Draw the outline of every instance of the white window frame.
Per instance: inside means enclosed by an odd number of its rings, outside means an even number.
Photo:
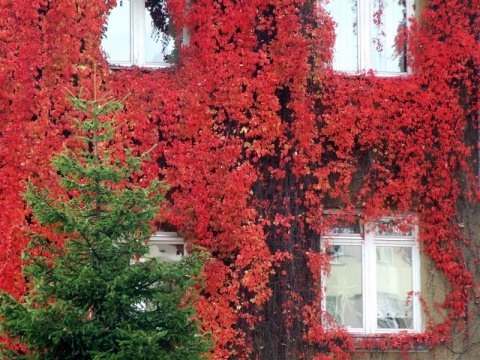
[[[107,61],[114,67],[124,67],[135,66],[153,68],[162,68],[169,67],[173,64],[164,61],[162,62],[150,62],[146,61],[146,28],[147,28],[145,12],[146,11],[145,4],[145,0],[129,0],[130,8],[130,61],[120,61],[113,59],[109,59],[107,53]],[[117,0],[117,6],[120,6],[120,0]],[[186,31],[182,31],[183,36]],[[108,25],[108,18],[107,20],[107,27]],[[126,6],[124,3],[122,6]]]
[[[367,223],[363,234],[339,233],[329,234],[322,236],[321,243],[324,250],[331,246],[337,246],[348,245],[361,246],[362,252],[362,297],[363,327],[360,328],[346,327],[347,331],[359,335],[366,335],[385,334],[402,332],[419,333],[422,329],[422,319],[421,306],[419,296],[421,288],[420,272],[421,274],[420,254],[418,242],[418,226],[414,225],[412,235],[376,235],[373,223]],[[377,246],[400,247],[407,247],[411,248],[412,278],[412,290],[413,294],[410,299],[412,306],[412,328],[408,329],[402,328],[397,329],[385,328],[377,328]],[[326,314],[326,290],[325,286],[327,274],[325,271],[322,275],[322,286],[324,297],[322,305],[323,310]],[[325,321],[326,326],[332,326],[328,319]],[[332,267],[338,260],[332,259]],[[392,218],[384,218],[381,220],[387,220]]]
[[[409,74],[411,70],[407,62],[407,70],[405,71],[394,72],[388,71],[378,71],[373,69],[373,61],[371,56],[372,48],[376,44],[372,44],[371,33],[374,26],[370,6],[380,0],[357,0],[357,42],[358,40],[357,49],[357,71],[347,71],[346,73],[354,75],[371,70],[378,76],[385,77],[403,76]],[[410,18],[415,15],[415,0],[406,0],[406,17],[407,27]],[[329,0],[329,2],[333,7],[336,0]]]

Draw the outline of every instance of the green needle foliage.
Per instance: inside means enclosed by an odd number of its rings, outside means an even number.
[[[66,238],[62,247],[46,235],[31,233],[31,242],[25,254],[24,275],[27,279],[28,291],[20,301],[4,292],[0,294],[0,331],[13,346],[3,347],[0,354],[4,359],[199,359],[211,346],[210,339],[200,334],[198,323],[191,319],[194,315],[193,304],[199,288],[199,277],[206,256],[198,253],[184,257],[179,263],[166,263],[151,259],[144,261],[149,248],[145,244],[151,233],[150,225],[157,215],[165,187],[155,181],[145,188],[134,186],[131,182],[132,177],[140,171],[142,157],[135,157],[128,153],[115,157],[115,151],[108,150],[114,139],[115,125],[111,119],[114,112],[122,109],[121,102],[105,97],[89,101],[70,95],[72,106],[81,112],[84,119],[74,118],[76,135],[84,144],[77,149],[65,150],[53,158],[52,165],[57,173],[61,191],[40,189],[28,184],[25,198],[37,221],[42,227],[53,229]]]

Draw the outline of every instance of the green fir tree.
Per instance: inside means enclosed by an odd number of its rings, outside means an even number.
[[[199,288],[199,278],[206,256],[198,253],[184,257],[182,261],[166,263],[151,259],[143,261],[148,253],[147,241],[152,231],[150,224],[156,218],[163,196],[164,187],[157,180],[144,188],[132,185],[131,178],[140,172],[142,157],[135,157],[129,152],[120,156],[110,149],[116,128],[113,118],[114,113],[122,109],[122,103],[106,96],[93,100],[84,100],[70,94],[69,101],[81,114],[75,121],[75,135],[85,145],[74,149],[67,149],[53,158],[52,165],[57,174],[60,190],[40,189],[28,184],[25,198],[36,220],[42,227],[53,229],[66,239],[61,247],[41,232],[32,233],[29,248],[25,252],[24,276],[27,280],[28,291],[19,301],[3,291],[0,295],[0,331],[11,345],[0,350],[3,359],[199,359],[211,346],[210,338],[200,334],[199,323],[191,319],[194,315],[193,304]]]

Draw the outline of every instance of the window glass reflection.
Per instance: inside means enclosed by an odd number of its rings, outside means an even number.
[[[160,34],[155,30],[153,26],[153,22],[149,10],[145,8],[145,24],[146,28],[145,35],[145,59],[146,63],[160,63],[169,62],[169,57],[172,53],[174,49],[174,41],[173,37],[162,33]]]
[[[157,258],[158,260],[167,262],[172,261],[180,261],[185,254],[185,246],[182,244],[155,243],[154,243],[149,243],[149,257]]]
[[[325,6],[336,23],[335,33],[336,35],[336,39],[334,49],[333,68],[340,71],[358,71],[358,28],[357,5],[357,0],[332,0]]]
[[[371,47],[372,69],[377,71],[396,72],[406,72],[405,54],[398,54],[395,43],[395,39],[398,32],[402,27],[406,26],[406,9],[405,2],[401,0],[376,0],[371,2],[371,6],[370,10],[372,23],[370,27],[371,31]]]
[[[123,0],[122,6],[117,6],[110,11],[107,22],[107,29],[102,40],[102,47],[106,53],[108,61],[113,64],[120,63],[132,63],[131,48],[131,0]]]
[[[363,305],[362,272],[362,247],[353,245],[333,245],[328,248],[329,254],[332,258],[331,263],[330,275],[326,279],[325,283],[326,289],[326,309],[333,319],[336,324],[348,327],[359,328],[363,328]]]
[[[412,271],[412,247],[405,247],[376,246],[377,260],[377,328],[382,329],[413,329],[413,324],[412,303],[409,299],[409,293],[413,290]]]

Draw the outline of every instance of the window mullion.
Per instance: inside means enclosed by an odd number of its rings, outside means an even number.
[[[132,18],[133,26],[133,34],[132,38],[133,40],[133,50],[134,64],[138,66],[143,66],[145,62],[145,0],[133,0]]]
[[[370,14],[370,0],[358,0],[357,5],[357,13],[358,11],[357,19],[358,23],[357,27],[358,35],[358,66],[360,71],[364,71],[370,67],[370,21],[371,23]]]
[[[369,292],[368,286],[369,282],[368,277],[368,264],[369,260],[368,249],[366,246],[366,241],[362,245],[362,290],[363,297],[362,301],[363,321],[363,331],[368,334],[368,305],[367,307],[368,301],[368,290]]]
[[[409,25],[410,19],[415,17],[415,5],[416,1],[414,0],[406,0],[406,25],[408,29]],[[408,74],[412,73],[412,70],[410,65],[408,61],[407,62],[406,71]]]
[[[377,313],[376,315],[377,303],[376,292],[377,288],[376,281],[376,252],[374,240],[373,231],[368,227],[365,232],[365,248],[366,256],[365,260],[366,262],[365,281],[368,286],[366,286],[365,296],[366,310],[366,333],[375,333]]]

